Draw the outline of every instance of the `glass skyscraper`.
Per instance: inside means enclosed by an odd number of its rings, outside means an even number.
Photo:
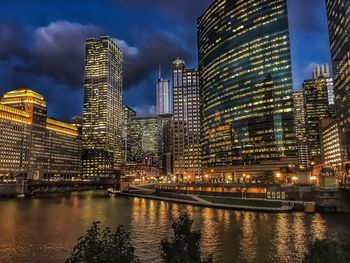
[[[170,81],[162,78],[160,75],[158,81],[157,79],[156,90],[156,114],[158,115],[171,114],[171,98]]]
[[[330,39],[331,52],[333,71],[334,88],[335,96],[340,137],[340,144],[342,147],[342,152],[341,156],[343,161],[347,161],[350,160],[350,100],[349,92],[350,86],[350,27],[350,0],[326,0],[328,20],[328,24]],[[348,164],[346,168],[349,175],[350,173],[350,165]]]
[[[122,92],[122,67],[123,55],[121,49],[108,37],[102,37],[99,39],[86,39],[86,46],[85,72],[84,91],[84,98],[83,121],[82,133],[83,151],[83,176],[85,177],[98,179],[112,177],[120,170],[122,155],[121,150],[123,119]]]
[[[296,163],[296,144],[293,117],[293,93],[287,5],[287,0],[216,0],[198,20],[199,69],[200,73],[201,95],[201,132],[203,155],[203,167],[215,172],[220,171],[223,175],[227,172],[242,174],[251,168],[256,175],[267,175],[267,173],[290,167]]]

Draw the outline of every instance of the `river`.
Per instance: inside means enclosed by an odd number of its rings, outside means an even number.
[[[182,211],[187,211],[193,219],[195,228],[201,231],[202,236],[201,247],[207,253],[213,254],[214,262],[244,262],[248,263],[279,262],[301,262],[309,241],[315,238],[321,238],[339,233],[350,232],[350,215],[290,213],[272,214],[204,208],[136,198],[108,198],[101,192],[88,191],[63,194],[54,194],[26,199],[16,199],[0,200],[0,263],[57,263],[64,262],[71,252],[77,240],[91,225],[95,221],[100,221],[103,226],[111,226],[124,225],[126,229],[130,231],[137,254],[144,263],[160,262],[159,244],[162,238],[171,236],[170,220],[171,216],[177,216]]]

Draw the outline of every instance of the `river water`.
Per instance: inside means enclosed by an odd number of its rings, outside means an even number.
[[[55,263],[64,262],[71,252],[77,238],[83,234],[91,225],[95,221],[100,221],[103,226],[111,226],[124,225],[126,229],[130,231],[137,254],[143,262],[161,262],[160,258],[159,245],[162,238],[171,236],[170,220],[171,216],[177,216],[182,211],[187,211],[193,219],[195,229],[201,230],[202,236],[201,246],[204,251],[213,255],[215,262],[277,262],[301,262],[309,241],[316,238],[321,238],[339,233],[350,232],[350,215],[287,213],[274,214],[249,212],[204,208],[136,198],[108,198],[101,192],[86,192],[63,194],[56,194],[28,199],[20,199],[0,200],[0,263]]]

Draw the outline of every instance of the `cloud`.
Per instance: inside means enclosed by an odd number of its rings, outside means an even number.
[[[34,42],[32,47],[27,47],[30,51],[30,55],[22,66],[15,68],[19,71],[27,71],[40,76],[41,75],[46,76],[55,80],[59,83],[64,83],[68,85],[73,89],[78,89],[82,87],[83,80],[84,58],[84,44],[86,38],[97,36],[103,33],[102,29],[93,25],[84,25],[77,23],[73,23],[66,21],[55,21],[46,26],[37,28],[33,33]]]
[[[24,30],[18,25],[16,24],[2,23],[0,25],[0,59],[3,60],[8,58],[12,56],[16,56],[18,54],[23,55],[24,51],[25,53],[25,48],[23,44],[23,43],[19,40],[24,38]]]
[[[124,79],[124,87],[129,88],[140,83],[146,79],[150,74],[157,70],[160,64],[165,68],[169,68],[172,62],[175,58],[179,56],[186,60],[190,58],[192,55],[173,39],[169,38],[166,34],[157,34],[147,38],[142,42],[142,44],[138,50],[140,51],[135,55],[126,54],[124,60],[125,64],[124,71],[125,72]]]
[[[83,87],[85,44],[85,38],[104,36],[104,32],[100,27],[93,25],[85,25],[78,23],[74,23],[67,21],[56,21],[44,26],[40,27],[36,29],[31,33],[32,41],[26,41],[23,34],[18,33],[24,30],[18,26],[12,25],[4,25],[0,26],[1,31],[0,38],[0,59],[4,59],[10,55],[15,56],[22,63],[16,63],[13,67],[14,72],[18,74],[30,73],[39,77],[46,77],[56,81],[59,84],[66,84],[72,90],[80,89]],[[185,59],[190,58],[190,53],[178,43],[174,37],[168,34],[159,33],[140,40],[140,47],[134,47],[130,45],[124,40],[112,38],[122,49],[124,53],[124,88],[128,89],[140,83],[158,68],[159,64],[169,67],[172,60],[179,56]]]
[[[112,38],[113,42],[114,42],[122,49],[124,56],[132,57],[133,56],[138,55],[139,51],[136,47],[131,47],[133,46],[128,45],[128,43],[126,43],[126,41],[115,38]]]

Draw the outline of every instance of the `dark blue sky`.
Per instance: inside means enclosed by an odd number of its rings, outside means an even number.
[[[56,0],[45,1],[41,0],[0,0],[0,95],[20,85],[28,86],[44,95],[48,103],[49,115],[67,121],[74,115],[81,114],[82,109],[83,92],[82,88],[84,56],[84,39],[88,37],[108,35],[115,39],[123,48],[125,53],[124,100],[126,104],[136,109],[140,115],[153,114],[155,99],[155,80],[158,74],[158,64],[162,65],[164,77],[170,77],[170,68],[172,60],[179,56],[183,58],[189,67],[197,67],[196,32],[196,19],[210,4],[212,0],[72,0],[68,1]],[[304,79],[310,77],[312,68],[318,63],[329,63],[330,58],[325,6],[324,0],[288,0],[290,20],[294,88],[298,89]]]

